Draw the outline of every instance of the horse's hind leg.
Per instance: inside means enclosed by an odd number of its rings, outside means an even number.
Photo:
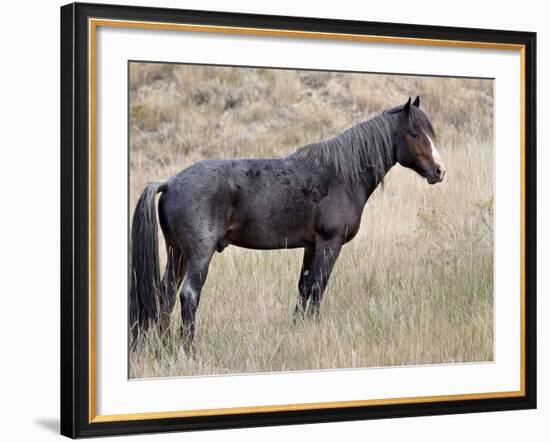
[[[180,293],[181,312],[182,322],[182,330],[183,346],[186,351],[190,350],[194,338],[195,328],[195,317],[199,302],[202,289],[206,281],[209,265],[215,248],[214,246],[207,249],[203,248],[187,258],[185,277]]]
[[[178,244],[173,230],[168,221],[170,218],[166,211],[166,195],[165,193],[160,196],[158,205],[159,219],[159,223],[162,230],[165,241],[167,257],[167,262],[161,283],[159,301],[160,312],[159,319],[160,332],[162,337],[167,339],[169,331],[170,318],[175,302],[177,293],[184,276],[185,267],[184,256],[182,250]]]
[[[160,331],[163,337],[169,334],[170,318],[176,299],[176,294],[183,279],[184,275],[185,266],[183,253],[179,247],[170,245],[167,240],[166,244],[167,258],[167,262],[164,274],[162,280],[162,285],[161,294],[159,298],[160,312]]]
[[[303,261],[300,273],[298,287],[299,293],[297,302],[294,311],[293,320],[294,318],[294,324],[303,319],[306,308],[307,302],[310,296],[311,292],[310,288],[312,284],[314,274],[313,269],[314,249],[305,247],[304,252]]]

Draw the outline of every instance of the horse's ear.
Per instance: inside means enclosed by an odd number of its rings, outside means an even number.
[[[413,102],[412,105],[418,108],[419,108],[420,102],[420,98],[418,95]]]
[[[411,101],[411,97],[409,97],[409,98],[406,104],[405,104],[403,109],[406,115],[408,115],[410,113]]]

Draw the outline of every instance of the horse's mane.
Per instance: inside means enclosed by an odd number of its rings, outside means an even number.
[[[302,159],[312,160],[332,169],[341,176],[346,184],[351,185],[373,179],[376,185],[381,182],[385,174],[395,163],[393,141],[393,114],[403,110],[403,105],[386,111],[348,129],[333,138],[301,147],[292,156]],[[411,105],[410,113],[413,126],[423,130],[435,140],[434,130],[425,114],[416,107]]]

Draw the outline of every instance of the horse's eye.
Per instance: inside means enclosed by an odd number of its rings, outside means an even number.
[[[410,134],[413,138],[417,139],[415,138],[418,138],[418,134],[416,133],[411,132]]]

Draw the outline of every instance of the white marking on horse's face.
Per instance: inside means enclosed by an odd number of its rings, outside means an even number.
[[[426,138],[427,136],[429,143],[430,141],[430,146],[432,149],[432,158],[436,166],[440,166],[439,167],[443,172],[443,176],[445,173],[445,167],[437,150],[434,143],[428,134],[426,134]]]
[[[427,133],[426,135],[430,143],[432,157],[435,163],[442,166],[442,162],[439,153],[436,148],[431,138]]]
[[[309,270],[305,270],[304,272],[304,276],[308,276],[309,274]]]

